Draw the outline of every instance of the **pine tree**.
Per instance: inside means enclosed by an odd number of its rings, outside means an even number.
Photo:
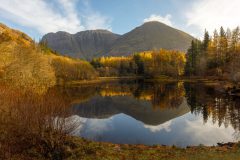
[[[210,37],[208,31],[205,30],[203,43],[202,48],[205,53],[207,51],[210,40]]]
[[[213,67],[215,66],[216,67],[220,66],[219,65],[220,60],[219,51],[219,35],[217,30],[215,28],[213,35],[212,45],[213,63],[214,64]]]
[[[234,53],[236,52],[238,44],[240,41],[240,30],[238,26],[237,28],[233,30],[232,35],[230,47],[231,52]]]
[[[225,65],[226,61],[227,53],[228,43],[226,34],[223,28],[223,27],[220,28],[219,47],[220,59],[220,63],[221,65]]]
[[[197,73],[198,69],[197,65],[199,60],[199,57],[201,52],[202,44],[201,46],[201,41],[197,40],[193,40],[191,43],[191,45],[189,49],[188,48],[187,57],[187,62],[185,70],[185,74],[190,76],[198,74]]]
[[[144,67],[145,69],[144,64],[142,60],[140,55],[138,54],[134,54],[134,58],[133,56],[134,61],[137,66],[137,73],[135,74],[142,75],[145,73]]]

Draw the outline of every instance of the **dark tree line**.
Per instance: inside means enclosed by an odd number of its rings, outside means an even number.
[[[204,37],[202,41],[200,40],[193,40],[190,47],[187,52],[186,56],[187,60],[185,68],[185,74],[189,76],[218,76],[224,78],[229,78],[235,81],[239,79],[239,69],[240,63],[239,65],[240,53],[240,34],[239,27],[233,30],[227,29],[226,32],[222,26],[219,31],[215,30],[212,36],[209,35],[208,31],[205,31]]]

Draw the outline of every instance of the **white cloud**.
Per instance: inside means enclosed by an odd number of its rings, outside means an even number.
[[[170,132],[171,131],[171,127],[172,121],[168,121],[168,122],[163,123],[165,124],[161,124],[157,126],[148,125],[144,125],[143,127],[150,130],[150,131],[154,133],[157,132],[162,131],[160,130],[165,130],[166,132]]]
[[[111,21],[108,17],[105,17],[101,15],[98,13],[93,13],[95,14],[91,14],[91,15],[86,17],[86,22],[85,24],[87,29],[93,30],[94,29],[106,29],[111,31],[112,30],[110,25]]]
[[[240,25],[239,11],[240,9],[240,1],[238,0],[230,0],[232,1],[226,0],[196,0],[195,2],[194,0],[192,7],[189,12],[186,13],[187,21],[188,25],[191,26],[189,25],[197,26],[199,29],[204,30],[205,28],[211,32],[215,29],[219,29],[221,25],[222,26],[226,28],[228,27],[230,28],[234,28]]]
[[[54,2],[53,1],[37,0],[20,0],[22,1],[16,0],[0,0],[0,16],[5,19],[9,20],[13,22],[26,27],[30,27],[36,29],[39,33],[44,34],[48,32],[65,31],[69,31],[67,32],[73,33],[87,29],[98,28],[109,28],[108,18],[103,16],[98,12],[98,17],[97,23],[95,23],[96,19],[90,18],[96,15],[95,11],[88,15],[84,15],[78,12],[76,7],[79,0],[58,0],[54,1],[55,2],[57,6],[51,5],[48,4]],[[94,24],[94,28],[89,24]],[[85,25],[84,21],[88,21],[85,23],[89,25]],[[57,8],[61,8],[58,11]]]
[[[168,14],[165,16],[158,15],[154,14],[153,13],[150,17],[143,20],[144,23],[152,21],[156,21],[164,23],[170,26],[172,26],[173,25],[171,21],[172,16],[169,14]]]
[[[84,23],[87,29],[91,29],[89,30],[96,29],[106,29],[111,31],[111,19],[108,17],[102,15],[98,12],[92,9],[92,8],[89,1],[84,1],[84,7],[85,5],[84,9],[85,8],[83,13],[85,14],[81,17],[83,17],[85,21],[84,22],[86,23]]]

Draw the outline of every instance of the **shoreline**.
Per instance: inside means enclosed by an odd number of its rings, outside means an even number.
[[[143,77],[127,76],[125,77],[100,77],[96,79],[90,80],[85,80],[73,81],[67,82],[64,84],[71,85],[80,85],[95,84],[109,82],[124,80],[132,80],[143,79]]]
[[[199,83],[205,83],[209,85],[214,85],[222,88],[221,89],[221,90],[225,90],[233,88],[238,85],[228,80],[219,79],[216,77],[203,77],[205,78],[199,77],[190,77],[192,78],[186,77],[182,77],[174,78],[165,76],[161,76],[153,78],[145,78],[142,76],[126,76],[122,77],[100,77],[96,79],[90,80],[89,80],[70,81],[59,85],[89,85],[102,83],[111,82],[124,81],[124,80],[128,81],[133,80],[142,80],[145,82],[157,82],[155,83],[162,82],[170,82],[168,83],[175,82],[180,82]]]
[[[78,137],[70,137],[70,142],[75,144],[76,148],[71,148],[72,155],[81,155],[86,159],[117,159],[115,160],[126,159],[146,160],[153,159],[162,159],[166,160],[171,159],[197,159],[202,160],[217,159],[225,160],[239,159],[240,155],[240,143],[225,143],[221,144],[221,143],[217,146],[205,146],[201,145],[197,146],[189,146],[185,148],[175,147],[177,146],[154,145],[150,146],[144,145],[116,144],[105,142],[97,142]],[[82,150],[86,150],[91,151],[86,154]],[[81,150],[78,148],[83,148]],[[72,157],[73,159],[76,157]]]
[[[235,96],[240,97],[240,84],[236,84],[228,80],[220,79],[216,77],[190,77],[192,78],[186,77],[182,77],[174,78],[165,76],[161,76],[153,78],[146,78],[142,76],[125,76],[123,77],[100,77],[96,79],[90,80],[89,80],[69,81],[62,84],[57,84],[60,86],[68,86],[87,85],[94,85],[104,83],[113,82],[124,81],[141,80],[148,83],[175,83],[179,82],[196,83],[205,83],[205,84],[213,87],[218,91],[222,93],[232,95],[230,96]]]

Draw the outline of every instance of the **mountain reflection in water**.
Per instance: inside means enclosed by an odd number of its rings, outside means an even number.
[[[125,81],[121,82],[104,83],[97,85],[79,86],[62,89],[62,92],[70,97],[73,114],[72,118],[76,119],[80,125],[73,134],[90,139],[98,141],[103,141],[116,143],[139,144],[145,144],[150,145],[155,144],[176,145],[181,146],[205,144],[206,145],[214,145],[219,142],[238,141],[240,128],[240,100],[225,95],[218,92],[212,87],[203,83],[185,83],[181,82],[175,83],[148,83],[140,81]]]

